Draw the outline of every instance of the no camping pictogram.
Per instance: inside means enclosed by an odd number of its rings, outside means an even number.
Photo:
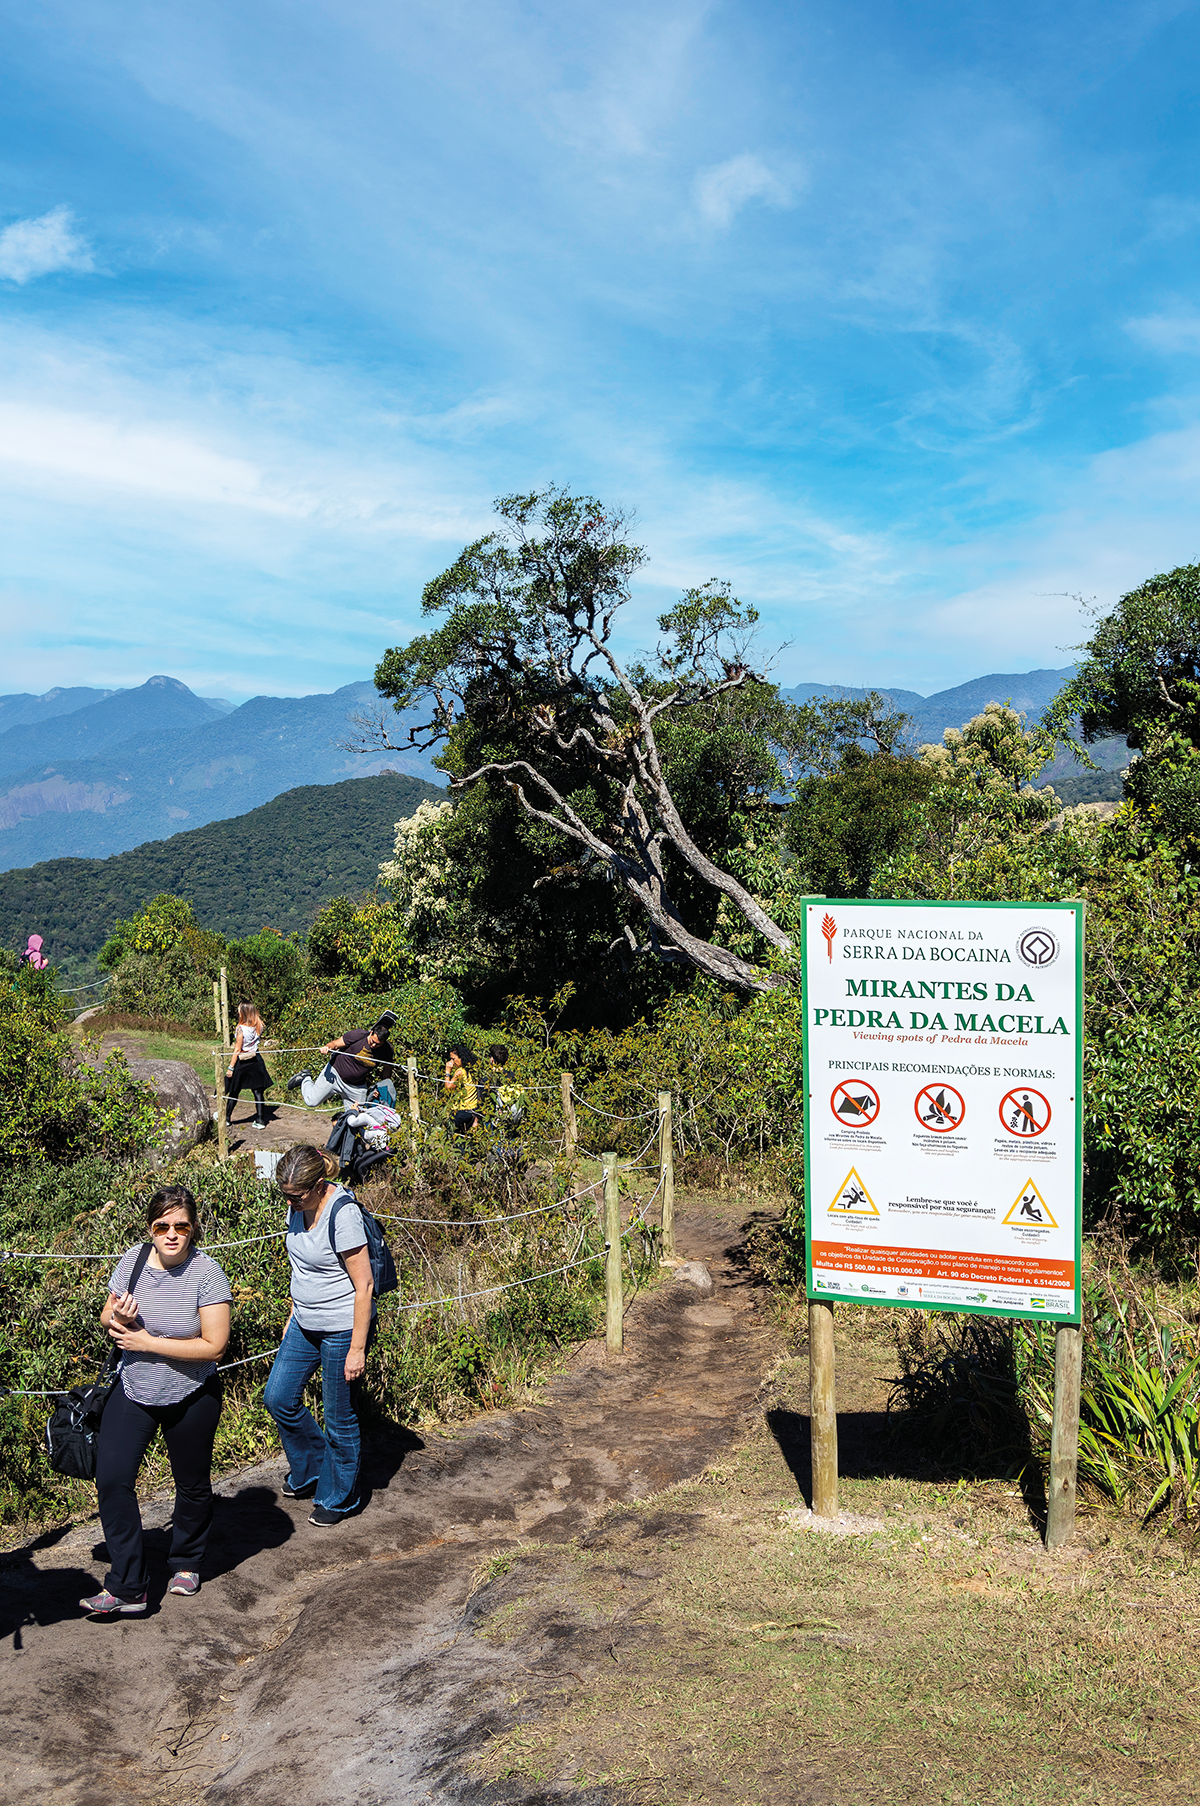
[[[880,1096],[872,1084],[856,1080],[840,1082],[835,1088],[831,1096],[831,1108],[840,1121],[863,1126],[873,1122],[880,1112]]]
[[[915,1112],[923,1128],[938,1133],[947,1133],[959,1128],[965,1115],[965,1102],[961,1094],[954,1087],[947,1085],[931,1084],[922,1088],[915,1100]]]
[[[828,1207],[829,1211],[842,1215],[858,1215],[878,1217],[879,1213],[865,1186],[855,1169],[851,1168],[845,1180]]]
[[[1019,1087],[1006,1093],[1000,1104],[1000,1120],[1008,1133],[1021,1138],[1033,1138],[1042,1134],[1049,1124],[1052,1114],[1050,1104],[1043,1094],[1030,1088]]]
[[[1032,1177],[1026,1183],[1003,1220],[1004,1224],[1015,1227],[1057,1227],[1057,1223]]]

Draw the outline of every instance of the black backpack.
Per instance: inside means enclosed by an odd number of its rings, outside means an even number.
[[[337,1213],[345,1202],[350,1201],[358,1206],[364,1226],[373,1282],[374,1296],[379,1297],[398,1288],[398,1277],[393,1257],[384,1237],[383,1231],[376,1217],[360,1203],[351,1191],[343,1190],[328,1211],[329,1241],[331,1249],[339,1260],[344,1259],[336,1250],[334,1235]]]
[[[96,1382],[90,1386],[76,1388],[56,1396],[55,1408],[46,1425],[45,1438],[48,1461],[53,1470],[66,1476],[86,1480],[94,1480],[96,1472],[96,1445],[102,1414],[117,1378],[119,1351],[112,1342]],[[146,1242],[139,1251],[126,1290],[135,1291],[152,1249],[152,1243]]]

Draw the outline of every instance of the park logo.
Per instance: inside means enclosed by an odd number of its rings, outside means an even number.
[[[1021,960],[1029,967],[1040,970],[1051,966],[1058,957],[1060,948],[1058,939],[1049,928],[1037,926],[1027,930],[1018,940],[1016,949]]]
[[[833,941],[837,931],[837,925],[835,920],[830,914],[826,913],[821,924],[821,931],[827,943],[827,954],[829,962],[832,962]]]

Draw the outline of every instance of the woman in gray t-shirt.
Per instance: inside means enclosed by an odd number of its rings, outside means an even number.
[[[309,1523],[332,1528],[358,1509],[361,1438],[357,1414],[357,1395],[374,1320],[373,1283],[362,1215],[351,1194],[335,1182],[339,1167],[333,1153],[300,1143],[283,1154],[274,1178],[290,1207],[286,1244],[291,1270],[292,1310],[264,1392],[264,1404],[276,1422],[290,1471],[282,1489],[286,1497],[314,1499]],[[319,1367],[322,1374],[323,1429],[303,1402],[304,1389]]]
[[[97,1486],[100,1516],[111,1565],[100,1593],[79,1601],[83,1609],[96,1616],[142,1613],[146,1608],[148,1578],[136,1486],[141,1460],[158,1430],[162,1430],[176,1488],[167,1592],[185,1596],[195,1595],[213,1509],[211,1466],[213,1442],[221,1411],[221,1390],[216,1365],[229,1340],[231,1288],[220,1266],[196,1247],[200,1224],[194,1196],[186,1188],[174,1186],[155,1191],[146,1210],[152,1244],[132,1292],[130,1282],[145,1244],[130,1248],[114,1270],[101,1320],[121,1355],[119,1374],[103,1412],[97,1446]]]

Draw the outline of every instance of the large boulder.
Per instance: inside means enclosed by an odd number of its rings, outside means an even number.
[[[152,1164],[165,1164],[187,1152],[208,1134],[212,1120],[212,1103],[204,1084],[190,1064],[182,1061],[131,1058],[128,1062],[130,1075],[153,1088],[160,1107],[176,1113],[169,1133],[148,1156]]]

